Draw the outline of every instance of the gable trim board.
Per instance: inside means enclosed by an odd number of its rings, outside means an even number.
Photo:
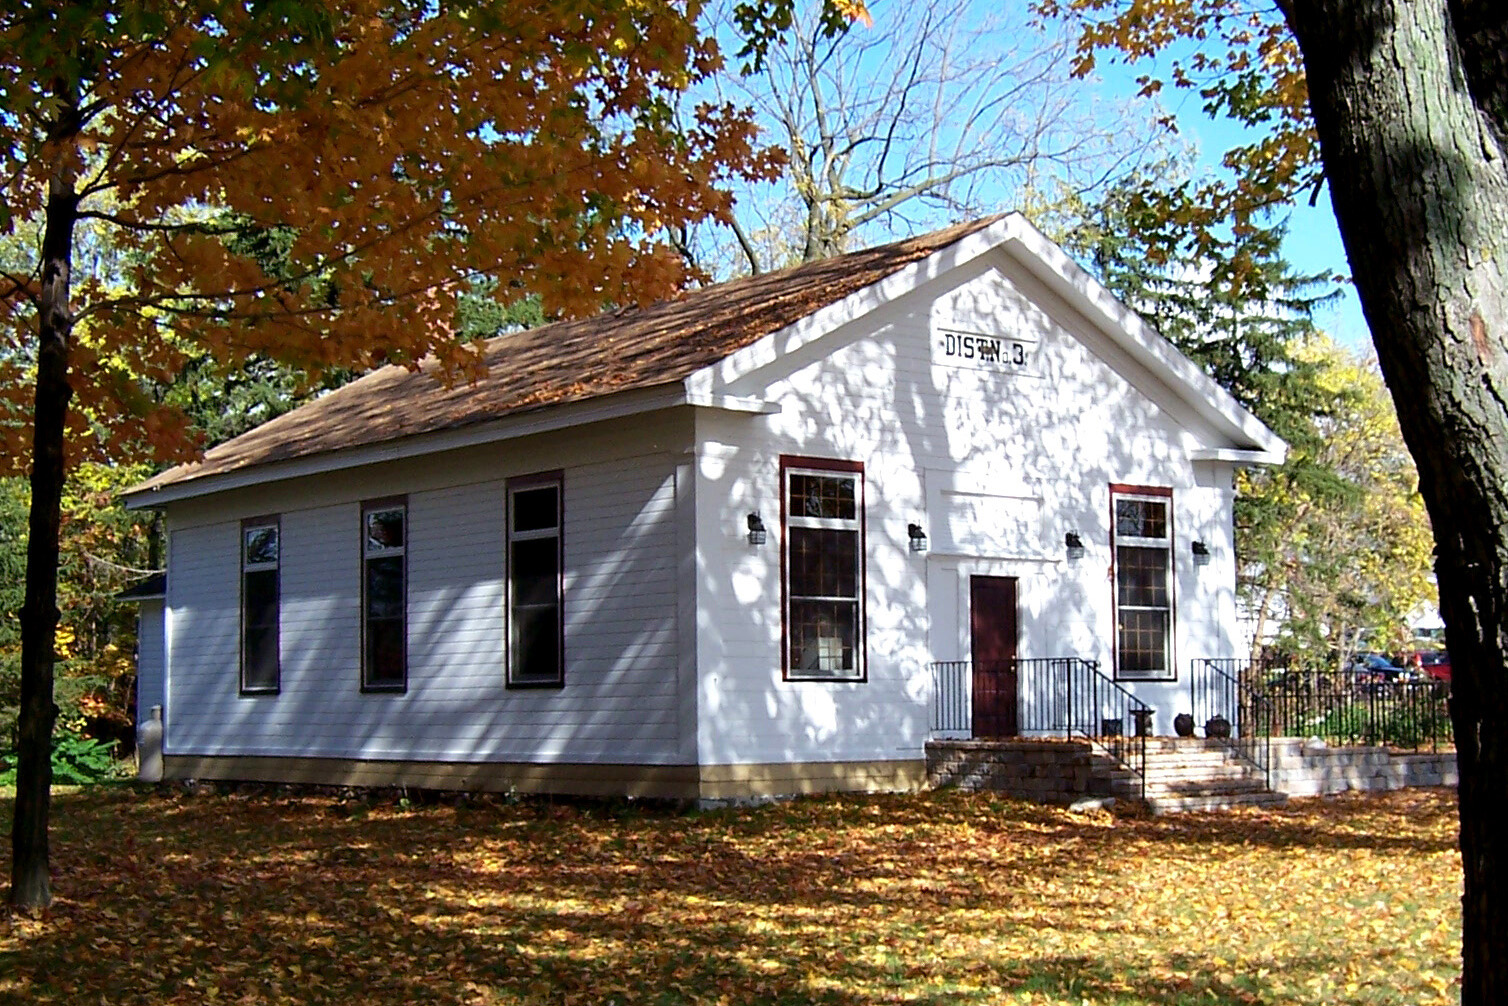
[[[466,394],[393,367],[355,383],[130,490],[128,506],[163,508],[169,533],[163,681],[167,771],[224,778],[429,779],[454,787],[550,786],[564,792],[643,792],[711,799],[835,788],[907,788],[919,780],[929,725],[930,664],[968,653],[968,576],[1017,577],[1019,656],[1088,656],[1115,667],[1109,494],[1115,484],[1165,485],[1174,491],[1172,651],[1180,657],[1229,655],[1234,582],[1231,516],[1233,466],[1281,459],[1285,445],[1016,215],[684,296],[672,304],[600,319],[614,354],[628,360],[622,382],[603,375],[592,322],[573,322],[489,341],[489,360],[507,360],[514,341],[528,359],[514,388],[497,373]],[[833,681],[788,671],[786,461],[839,458],[864,473],[859,543],[862,675]],[[563,684],[546,689],[508,688],[507,502],[510,479],[559,471]],[[406,498],[406,690],[361,694],[359,512],[363,499]],[[240,520],[273,513],[283,529],[280,695],[253,703],[234,696],[236,637]],[[999,333],[1031,321],[1038,372],[941,371],[930,346],[941,319],[965,310]],[[1134,683],[1168,723],[1189,699],[1176,680]],[[543,352],[550,346],[595,368],[579,390]],[[1198,571],[1185,564],[1188,534],[1208,542],[1217,559]],[[1068,563],[1062,553],[1064,527],[1084,535],[1089,557]],[[771,534],[763,547],[747,543],[746,514],[760,511]],[[923,526],[933,549],[911,552],[906,527]]]

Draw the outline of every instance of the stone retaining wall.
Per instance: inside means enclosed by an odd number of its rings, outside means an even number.
[[[1425,753],[1399,753],[1380,747],[1317,747],[1295,737],[1273,740],[1271,789],[1293,796],[1312,796],[1356,790],[1389,790],[1420,786],[1458,785],[1455,752]]]
[[[928,783],[933,788],[951,786],[967,790],[986,790],[1038,802],[1069,804],[1089,794],[1091,787],[1091,746],[1086,742],[1055,740],[1014,739],[982,741],[955,740],[927,743],[926,764]]]

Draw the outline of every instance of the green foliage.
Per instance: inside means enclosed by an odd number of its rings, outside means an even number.
[[[315,396],[349,381],[355,375],[345,370],[327,370],[314,380],[301,368],[284,364],[264,356],[254,356],[238,363],[225,363],[205,354],[187,363],[171,385],[158,393],[163,401],[179,409],[188,417],[190,428],[200,434],[208,447],[239,435],[294,408]]]
[[[28,490],[25,481],[19,478],[0,478],[0,722],[10,724],[14,722],[20,687],[20,627],[19,612],[24,602],[24,575],[26,560]]]
[[[71,731],[56,731],[53,737],[51,760],[54,785],[90,785],[120,777],[122,769],[114,754],[115,745]],[[6,767],[0,774],[0,786],[14,787],[16,779],[15,751],[8,751],[3,758]]]
[[[1427,746],[1436,738],[1447,743],[1451,736],[1451,725],[1442,695],[1437,702],[1390,701],[1386,698],[1375,697],[1335,708],[1317,725],[1314,732],[1328,740],[1346,742],[1361,742],[1411,750]]]
[[[471,290],[458,298],[455,324],[462,336],[468,340],[487,338],[510,331],[539,327],[551,319],[547,316],[539,297],[530,295],[503,304],[493,295],[498,286],[497,280],[487,277],[473,282]]]
[[[85,462],[71,473],[63,496],[59,588],[60,621],[56,645],[55,690],[60,732],[72,730],[114,741],[130,736],[136,633],[136,606],[118,601],[116,595],[157,567],[151,515],[126,512],[116,501],[117,491],[144,478],[150,469],[140,465],[107,466]],[[18,612],[23,602],[29,486],[23,477],[0,478],[0,719],[8,733],[15,725],[20,689],[20,629]]]

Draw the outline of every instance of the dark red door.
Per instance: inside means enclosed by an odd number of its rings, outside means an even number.
[[[1015,578],[975,576],[970,579],[973,687],[973,737],[1013,737],[1018,734],[1016,653],[1017,647],[1017,582]]]

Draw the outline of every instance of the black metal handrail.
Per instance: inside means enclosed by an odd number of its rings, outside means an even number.
[[[1197,661],[1192,677],[1197,722],[1202,691],[1208,708],[1236,711],[1235,732],[1256,737],[1317,737],[1337,747],[1362,744],[1416,750],[1427,748],[1434,752],[1454,741],[1448,706],[1450,683],[1436,680],[1405,680],[1401,676],[1389,678],[1370,671],[1318,669],[1235,659]],[[1230,679],[1238,683],[1234,694],[1221,694]]]
[[[1099,662],[1075,657],[1017,659],[1003,662],[942,661],[931,664],[933,687],[931,724],[933,732],[976,735],[976,719],[982,720],[987,732],[982,736],[1043,735],[1080,736],[1091,741],[1135,776],[1144,798],[1146,782],[1146,736],[1150,731],[1153,710],[1099,670]],[[1003,680],[1009,693],[997,695],[1009,709],[1002,715],[976,716],[975,699],[991,704],[996,695],[988,689]]]
[[[1218,741],[1236,756],[1263,773],[1264,787],[1271,789],[1272,756],[1271,751],[1271,706],[1263,692],[1252,686],[1250,661],[1237,658],[1196,658],[1192,663],[1190,676],[1192,713],[1196,729],[1203,728],[1207,737]]]

